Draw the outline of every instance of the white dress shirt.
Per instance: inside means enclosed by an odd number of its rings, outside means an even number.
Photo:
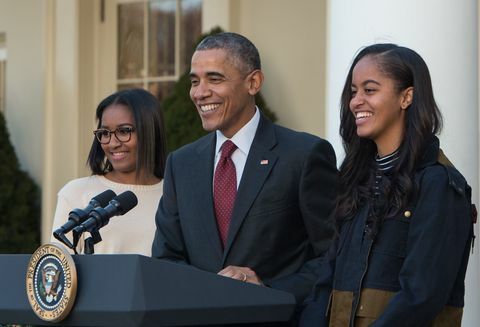
[[[236,169],[237,189],[238,189],[249,152],[251,146],[260,120],[260,114],[257,106],[255,113],[251,120],[246,124],[230,139],[238,148],[233,153],[231,157]],[[216,132],[216,143],[214,169],[215,170],[221,155],[221,147],[228,138],[221,133],[218,129]]]

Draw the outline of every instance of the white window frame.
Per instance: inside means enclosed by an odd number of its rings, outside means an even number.
[[[118,16],[118,6],[122,4],[129,3],[142,2],[144,11],[144,33],[143,52],[144,56],[143,61],[144,65],[143,68],[144,76],[137,78],[119,79],[117,70],[115,77],[117,87],[122,85],[137,84],[141,84],[143,88],[148,89],[149,83],[162,82],[176,82],[184,72],[180,70],[180,46],[181,10],[181,0],[176,0],[175,19],[175,45],[174,54],[175,58],[174,69],[174,75],[166,76],[148,77],[148,58],[149,52],[148,46],[149,38],[148,3],[154,1],[146,0],[118,0],[117,5],[116,20]],[[118,59],[118,52],[116,55],[116,62]]]

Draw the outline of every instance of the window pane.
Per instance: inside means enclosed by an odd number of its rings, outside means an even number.
[[[149,5],[149,77],[166,76],[171,76],[175,74],[175,22],[176,0],[161,0],[159,1],[152,1]]]
[[[142,3],[127,3],[125,4],[119,4],[118,9],[118,78],[121,79],[143,77],[144,73],[143,69],[144,43],[144,8]]]
[[[193,48],[201,34],[201,14],[202,0],[182,0],[181,3],[180,42],[180,75],[191,68],[190,67],[191,57],[193,53]]]
[[[152,93],[154,95],[160,100],[158,101],[162,101],[172,93],[175,83],[176,82],[156,82],[152,83],[149,83],[148,87],[148,91]]]
[[[143,84],[141,83],[134,83],[132,84],[118,84],[117,86],[117,90],[122,90],[136,88],[143,88]]]

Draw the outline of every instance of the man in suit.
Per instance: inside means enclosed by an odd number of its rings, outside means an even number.
[[[188,264],[204,270],[240,280],[269,286],[291,292],[300,300],[306,296],[315,280],[313,259],[319,257],[329,246],[335,232],[332,214],[335,200],[337,171],[334,150],[328,142],[310,134],[296,132],[276,125],[263,116],[255,104],[255,94],[259,92],[264,80],[258,50],[247,38],[234,33],[220,33],[206,38],[198,45],[192,58],[190,75],[191,81],[190,95],[201,118],[203,128],[212,133],[171,153],[167,160],[163,194],[156,216],[157,228],[151,256]],[[230,184],[224,185],[219,168],[224,161],[229,166]],[[231,155],[223,156],[224,148],[229,141],[233,142]]]

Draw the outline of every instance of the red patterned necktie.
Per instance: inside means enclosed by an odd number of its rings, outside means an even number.
[[[238,148],[232,141],[228,140],[223,143],[222,148],[221,157],[216,167],[214,178],[214,205],[218,228],[222,243],[225,246],[232,213],[235,201],[237,189],[236,174],[235,166],[231,158],[232,153]]]

